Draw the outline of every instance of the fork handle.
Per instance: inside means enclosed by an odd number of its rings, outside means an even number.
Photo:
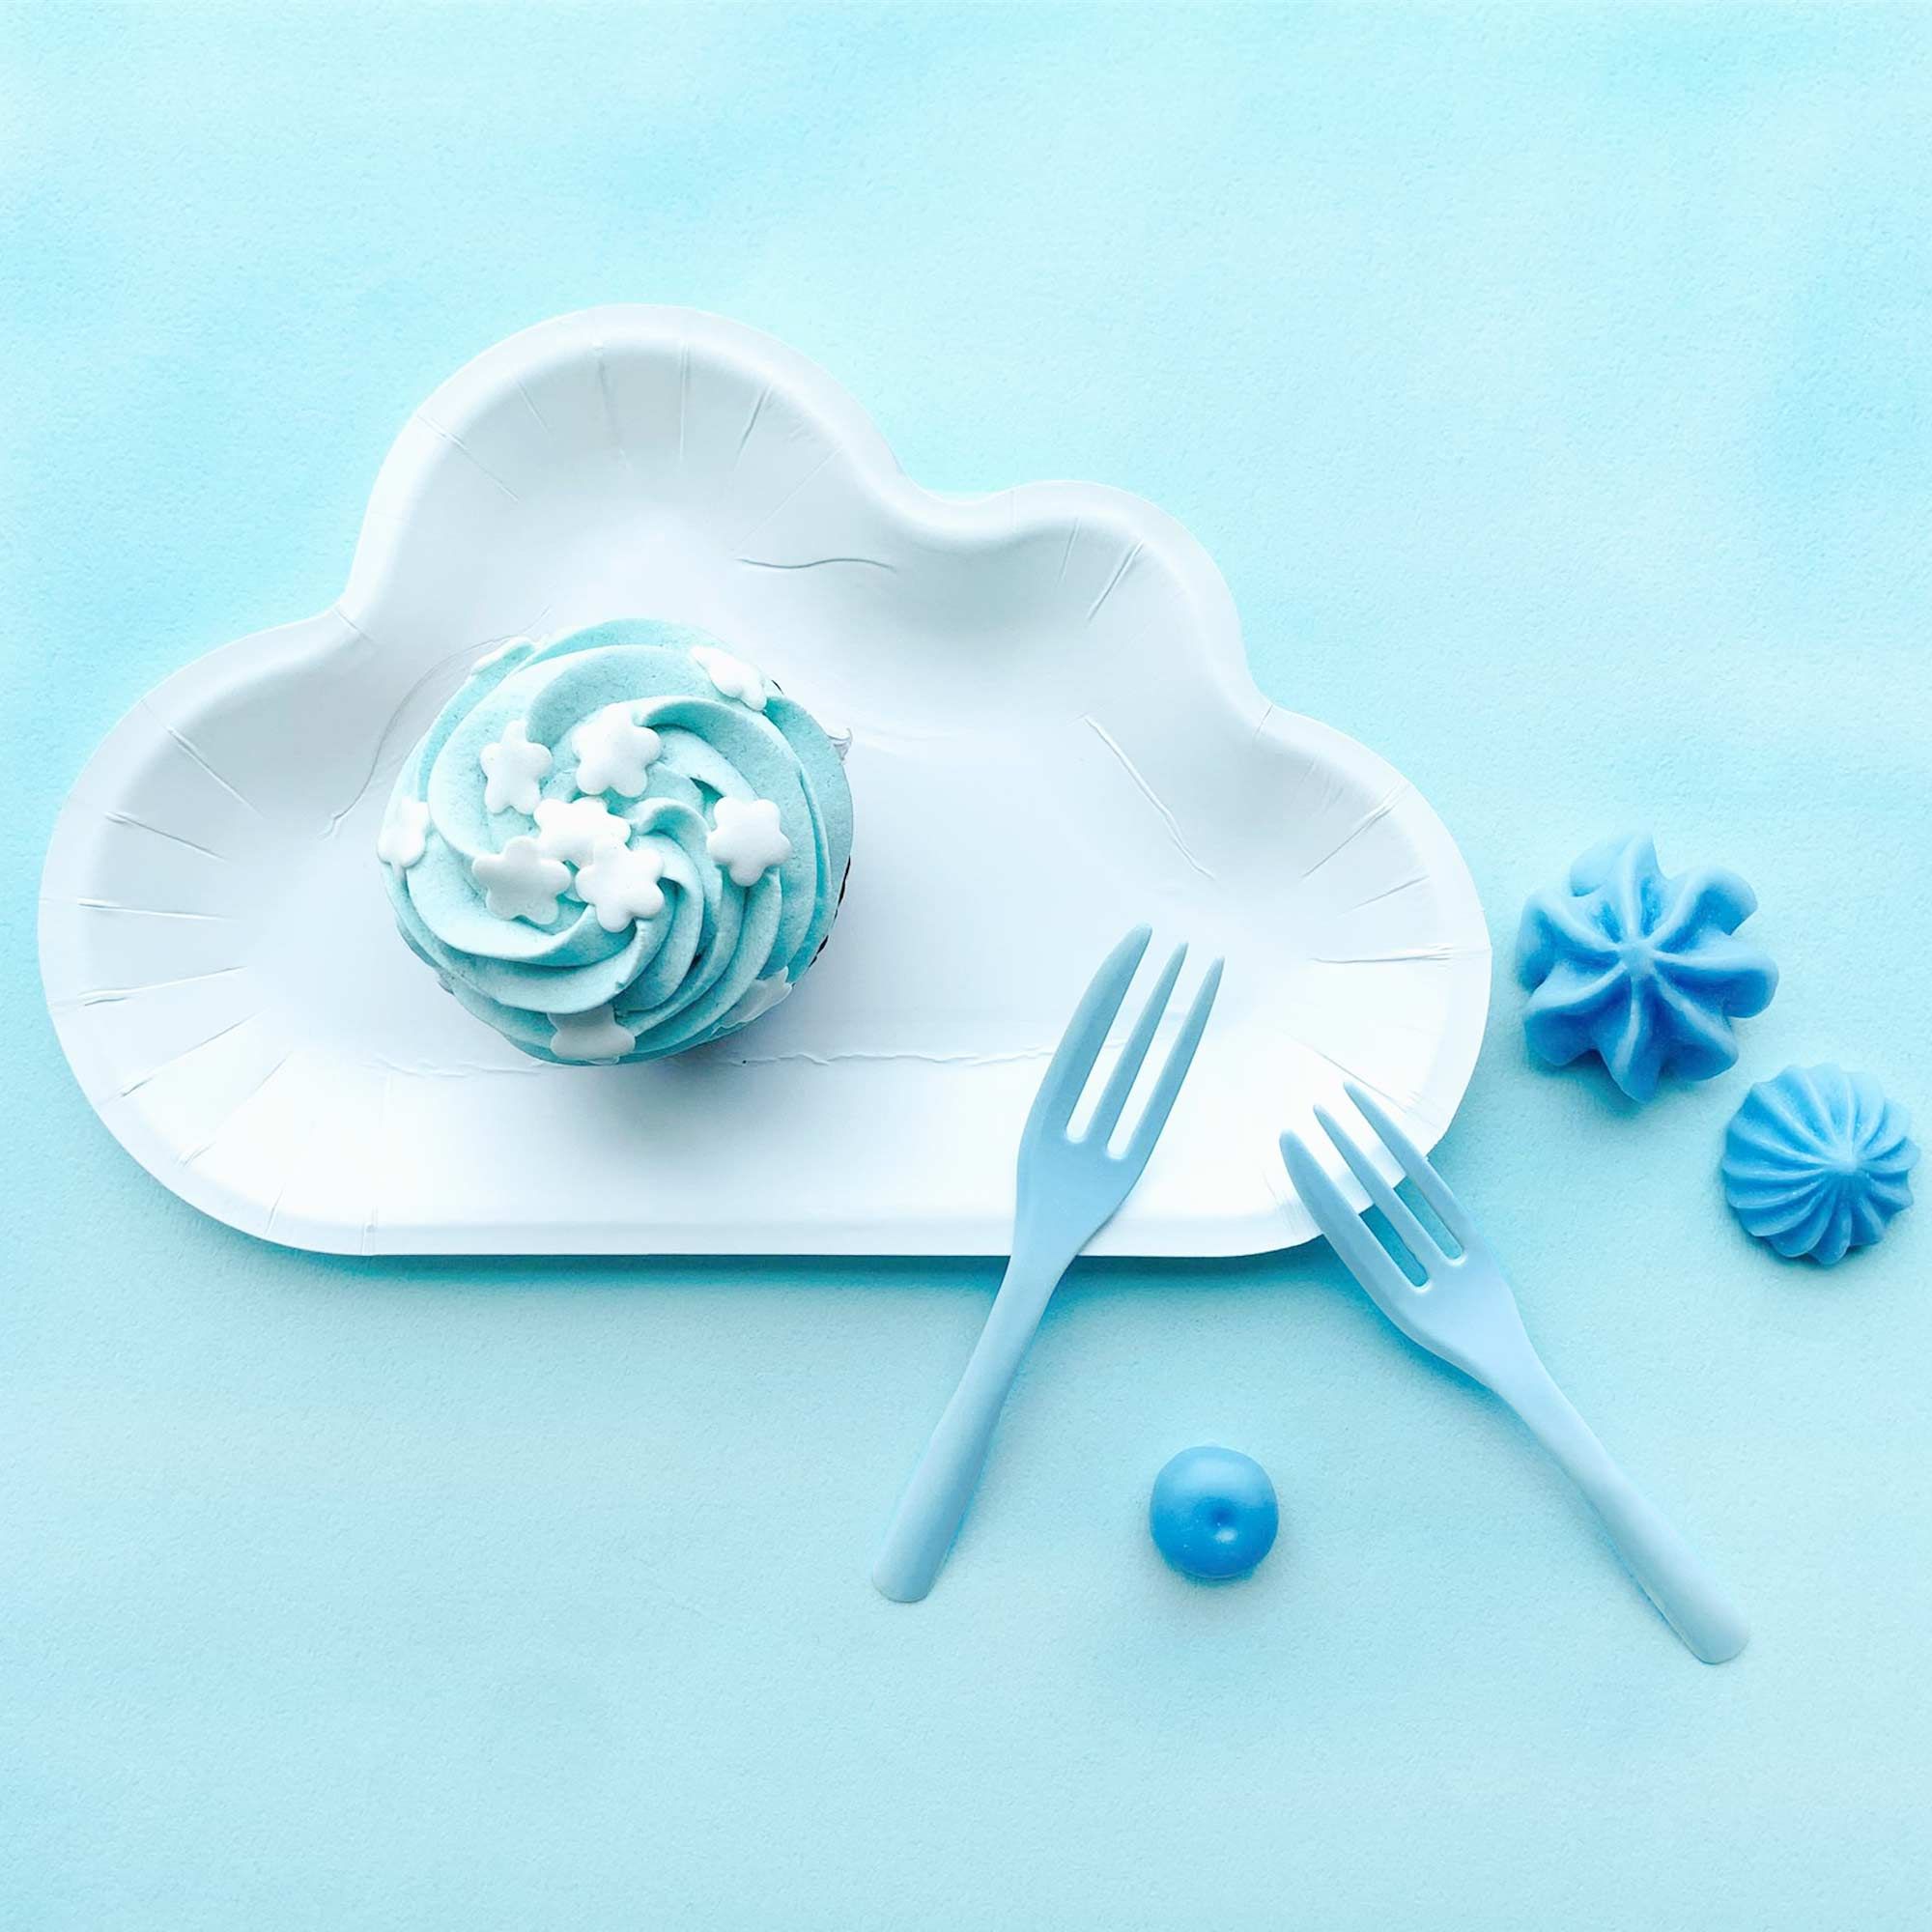
[[[1017,1253],[1009,1263],[991,1312],[962,1378],[928,1442],[896,1507],[873,1565],[871,1578],[880,1593],[896,1602],[914,1603],[927,1596],[949,1553],[981,1472],[1000,1413],[1052,1292],[1068,1264],[1057,1258],[1046,1264]]]
[[[1712,1665],[1729,1661],[1747,1647],[1748,1629],[1725,1591],[1675,1529],[1624,1474],[1540,1363],[1535,1361],[1497,1390],[1595,1508],[1620,1556],[1663,1618],[1699,1661]]]

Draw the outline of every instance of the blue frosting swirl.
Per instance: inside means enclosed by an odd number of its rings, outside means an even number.
[[[1649,836],[1627,836],[1597,845],[1574,863],[1566,886],[1539,893],[1527,902],[1520,928],[1517,960],[1520,979],[1531,993],[1523,1017],[1527,1043],[1537,1058],[1558,1066],[1595,1051],[1623,1094],[1639,1102],[1651,1099],[1665,1073],[1689,1080],[1706,1080],[1733,1065],[1740,1052],[1730,1022],[1762,1012],[1776,990],[1778,973],[1768,954],[1733,935],[1757,905],[1754,893],[1739,875],[1712,867],[1665,876]]]
[[[699,631],[627,619],[542,642],[520,639],[483,656],[403,766],[379,844],[401,934],[467,1009],[540,1060],[611,1062],[654,1059],[733,1033],[786,995],[816,956],[837,913],[851,847],[851,798],[838,749],[813,718]]]
[[[1889,1101],[1874,1079],[1830,1065],[1788,1067],[1773,1079],[1753,1086],[1728,1126],[1721,1169],[1727,1201],[1746,1229],[1789,1260],[1804,1256],[1833,1266],[1852,1248],[1878,1242],[1890,1219],[1913,1202],[1907,1174],[1918,1158],[1904,1109]]]

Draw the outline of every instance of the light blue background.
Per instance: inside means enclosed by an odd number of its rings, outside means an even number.
[[[874,1928],[1892,1928],[1925,1925],[1932,1773],[1932,1212],[1828,1277],[1753,1251],[1723,1211],[1713,1171],[1722,1124],[1748,1083],[1796,1058],[1841,1057],[1931,1116],[1927,611],[1932,579],[1931,19],[1923,13],[1169,12],[14,12],[0,28],[4,432],[7,1275],[0,1319],[0,1920],[13,1932],[699,1927]],[[871,1542],[986,1309],[989,1264],[351,1265],[268,1249],[198,1217],[134,1169],[82,1105],[41,1009],[29,904],[60,795],[108,724],[162,674],[221,639],[326,606],[343,582],[367,484],[406,413],[463,359],[526,323],[607,298],[696,303],[765,327],[838,374],[924,482],[958,491],[1067,475],[1136,489],[1190,524],[1228,572],[1265,690],[1369,741],[1415,779],[1463,843],[1505,958],[1521,898],[1606,832],[1651,824],[1670,864],[1731,863],[1755,881],[1785,982],[1733,1075],[1631,1116],[1600,1079],[1529,1068],[1505,972],[1482,1065],[1443,1157],[1507,1258],[1553,1371],[1749,1606],[1757,1641],[1734,1667],[1695,1666],[1630,1586],[1563,1483],[1486,1399],[1397,1340],[1319,1252],[1236,1264],[1083,1268],[1049,1313],[952,1571],[923,1610],[888,1607],[864,1581]],[[1148,1481],[1173,1449],[1206,1437],[1259,1456],[1282,1492],[1283,1544],[1251,1584],[1205,1592],[1163,1572],[1141,1526]]]

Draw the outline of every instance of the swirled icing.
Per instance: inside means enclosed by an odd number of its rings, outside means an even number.
[[[1649,836],[1627,836],[1594,847],[1573,865],[1566,886],[1536,894],[1526,904],[1518,940],[1518,974],[1531,995],[1523,1014],[1527,1043],[1539,1059],[1557,1066],[1595,1051],[1616,1084],[1632,1100],[1650,1100],[1664,1074],[1700,1081],[1726,1070],[1739,1057],[1731,1021],[1762,1012],[1776,990],[1778,973],[1768,954],[1733,935],[1758,903],[1748,884],[1735,873],[1712,867],[1665,876]]]
[[[1751,1089],[1728,1126],[1721,1169],[1727,1201],[1747,1230],[1788,1259],[1805,1256],[1833,1266],[1852,1248],[1878,1242],[1890,1219],[1912,1204],[1908,1173],[1918,1157],[1904,1109],[1889,1101],[1874,1079],[1829,1065],[1791,1067]]]
[[[401,934],[469,1009],[536,1058],[580,1063],[654,1059],[735,1031],[782,999],[813,961],[836,916],[851,846],[851,800],[838,748],[806,710],[703,634],[645,620],[608,623],[546,642],[517,638],[483,656],[403,766],[378,845]]]

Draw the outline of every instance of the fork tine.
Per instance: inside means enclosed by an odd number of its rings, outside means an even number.
[[[1353,1277],[1378,1304],[1393,1317],[1402,1297],[1415,1293],[1413,1286],[1351,1208],[1311,1151],[1291,1131],[1280,1136],[1280,1151],[1298,1198]]]
[[[1345,1082],[1345,1092],[1393,1153],[1410,1180],[1463,1249],[1478,1245],[1479,1237],[1474,1222],[1448,1185],[1395,1121],[1357,1082]]]
[[[1318,1122],[1393,1230],[1426,1272],[1446,1262],[1447,1257],[1413,1213],[1382,1177],[1366,1151],[1322,1106],[1313,1109]]]
[[[1104,1144],[1111,1136],[1165,1010],[1188,951],[1184,944],[1177,947],[1147,1002],[1097,1103],[1086,1135]]]
[[[1223,961],[1218,958],[1210,964],[1158,1076],[1141,1119],[1119,1158],[1131,1171],[1130,1179],[1144,1168],[1160,1134],[1188,1071],[1211,1011],[1223,974]]]
[[[1079,1003],[1043,1077],[1026,1126],[1028,1138],[1066,1125],[1151,940],[1151,927],[1143,923],[1127,932],[1102,962]]]

